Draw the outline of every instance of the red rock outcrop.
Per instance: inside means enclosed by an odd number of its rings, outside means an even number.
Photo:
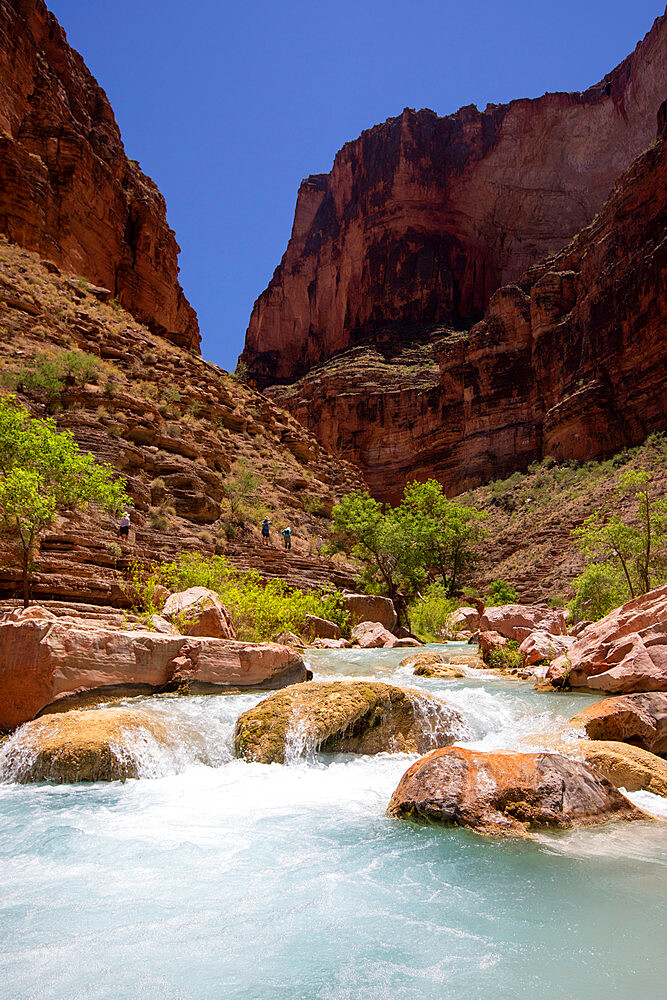
[[[560,461],[593,459],[641,442],[649,432],[667,424],[667,372],[665,364],[665,330],[667,326],[667,287],[664,279],[667,175],[667,142],[662,134],[621,176],[599,216],[560,252],[526,272],[518,281],[493,293],[484,319],[467,333],[441,331],[428,347],[357,346],[319,367],[291,386],[273,388],[269,393],[317,435],[322,444],[360,465],[374,495],[396,502],[406,480],[436,477],[451,494],[509,474],[549,455]]]
[[[388,329],[400,329],[400,340],[411,342],[433,324],[462,327],[480,318],[493,292],[560,247],[590,221],[606,199],[617,177],[654,138],[656,115],[665,95],[667,67],[667,22],[661,17],[630,56],[599,83],[583,93],[557,93],[488,107],[481,113],[472,105],[446,117],[410,109],[365,132],[338,152],[330,173],[308,177],[300,186],[291,238],[283,258],[270,283],[255,304],[242,357],[250,372],[263,384],[293,379],[334,354],[368,338],[379,340]]]
[[[120,132],[106,95],[89,72],[80,55],[69,47],[65,33],[41,0],[0,0],[0,233],[62,267],[107,288],[137,319],[177,344],[198,352],[200,340],[196,315],[179,286],[176,237],[167,224],[165,201],[153,181],[125,154]]]
[[[544,605],[527,606],[526,605],[511,604],[487,607],[479,618],[478,629],[482,632],[496,632],[507,639],[521,642],[534,632],[540,629],[556,636],[566,635],[567,631],[564,615],[562,611],[551,609]]]
[[[598,771],[582,762],[570,760],[558,754],[485,753],[450,747],[434,751],[411,766],[403,776],[392,797],[387,812],[389,816],[468,827],[481,834],[501,836],[525,836],[528,830],[547,828],[563,829],[621,820],[650,819],[647,815],[633,805]]]
[[[625,742],[656,754],[663,755],[667,754],[667,692],[656,692],[639,693],[603,699],[579,713],[570,720],[574,725],[582,727],[591,740],[607,740]]]
[[[570,648],[567,655],[554,660],[546,675],[556,685],[566,679],[571,687],[583,687],[616,693],[667,691],[667,584],[633,599],[587,627]]]
[[[221,639],[162,634],[156,632],[79,624],[56,619],[47,612],[38,617],[38,608],[30,608],[27,614],[19,610],[0,625],[0,730],[12,729],[33,718],[47,706],[87,691],[131,690],[135,693],[147,692],[182,683],[195,689],[276,688],[307,679],[303,659],[294,649],[272,643],[255,644]]]

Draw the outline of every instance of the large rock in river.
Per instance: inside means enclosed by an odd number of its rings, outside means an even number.
[[[0,776],[5,779],[26,782],[51,781],[61,783],[122,780],[139,777],[141,758],[149,747],[156,749],[170,745],[169,736],[163,724],[151,714],[139,710],[110,709],[95,711],[73,711],[45,716],[24,724],[0,749]]]
[[[599,740],[581,740],[577,746],[576,755],[601,771],[615,787],[630,791],[647,790],[655,794],[667,797],[667,763],[656,755],[638,747],[622,742]]]
[[[436,750],[414,764],[404,774],[391,799],[387,811],[390,816],[468,827],[479,833],[491,835],[525,835],[529,830],[544,828],[566,828],[604,823],[613,820],[648,819],[647,815],[633,805],[601,774],[587,764],[552,753],[486,753],[450,747]]]
[[[235,734],[235,751],[237,756],[261,763],[283,763],[317,750],[366,754],[386,752],[423,752],[434,747],[447,745],[468,735],[467,727],[461,715],[438,699],[416,691],[407,691],[384,683],[339,681],[331,683],[318,682],[292,686],[271,696],[239,717]]]
[[[567,656],[554,660],[547,676],[556,684],[565,676],[571,687],[587,687],[613,693],[623,693],[653,691],[667,691],[667,584],[628,602],[586,628],[569,650]]]
[[[273,689],[307,679],[304,660],[294,648],[270,643],[253,644],[237,641],[84,625],[54,620],[53,616],[20,617],[0,624],[0,730],[12,729],[33,718],[46,707],[69,697],[92,691],[107,693],[111,690],[141,693],[186,684],[193,690],[210,691],[255,687]]]
[[[667,754],[667,692],[648,692],[603,699],[579,713],[570,720],[573,724],[584,728],[588,737],[592,740],[613,740],[632,744],[656,754]]]

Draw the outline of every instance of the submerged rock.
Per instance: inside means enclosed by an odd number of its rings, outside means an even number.
[[[658,795],[667,797],[667,763],[656,755],[638,747],[623,742],[596,740],[583,740],[577,747],[577,755],[596,768],[615,786],[630,791],[646,790]]]
[[[608,740],[624,742],[637,746],[656,754],[667,754],[667,692],[648,692],[603,699],[579,713],[571,719],[572,724],[583,727],[591,740]]]
[[[109,709],[96,711],[72,711],[61,714],[48,715],[26,723],[3,745],[0,755],[0,777],[23,783],[46,781],[61,783],[123,780],[139,777],[141,757],[149,744],[154,749],[169,746],[170,740],[164,725],[151,714],[137,710]]]
[[[522,836],[532,829],[551,828],[562,829],[603,823],[614,820],[631,820],[652,818],[630,803],[602,774],[587,764],[552,753],[486,753],[449,747],[436,750],[414,764],[404,774],[391,799],[387,812],[389,816],[468,827],[481,834]]]
[[[273,695],[239,717],[235,733],[235,752],[238,757],[262,763],[282,763],[316,750],[370,754],[385,752],[422,752],[435,747],[444,746],[467,735],[467,727],[460,714],[438,699],[416,691],[409,691],[379,682],[356,682],[339,681],[331,683],[319,682],[295,685]]]

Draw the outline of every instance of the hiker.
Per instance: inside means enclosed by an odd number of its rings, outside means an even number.
[[[285,550],[291,550],[291,531],[290,527],[287,527],[281,531],[283,539],[284,545]]]
[[[119,525],[119,533],[121,537],[126,537],[129,541],[129,537],[130,519],[127,510],[121,514]]]
[[[270,526],[272,523],[266,515],[262,522],[261,528],[262,544],[268,546],[270,543]]]

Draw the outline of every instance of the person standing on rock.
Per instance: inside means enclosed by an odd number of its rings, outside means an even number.
[[[121,538],[125,537],[129,540],[130,518],[128,512],[124,511],[121,516],[119,523],[119,533]]]
[[[262,544],[268,546],[270,543],[270,526],[272,523],[266,515],[262,521],[261,530]]]
[[[284,546],[285,550],[291,550],[291,531],[290,527],[287,527],[280,532],[283,538]]]

